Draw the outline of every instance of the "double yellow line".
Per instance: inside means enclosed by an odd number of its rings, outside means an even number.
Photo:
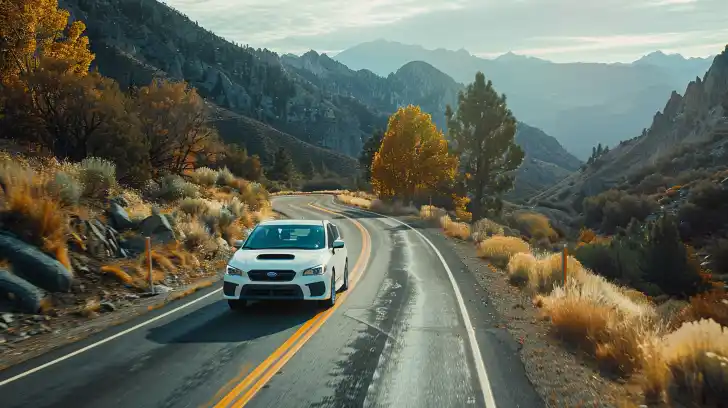
[[[304,324],[287,340],[217,403],[213,408],[239,408],[245,406],[256,394],[297,352],[320,328],[343,302],[360,279],[369,259],[371,250],[371,239],[368,233],[359,222],[347,217],[359,230],[362,236],[362,247],[356,263],[350,272],[349,290],[341,294],[333,307],[318,313]],[[319,207],[313,204],[308,205],[320,211],[336,215],[342,214]]]

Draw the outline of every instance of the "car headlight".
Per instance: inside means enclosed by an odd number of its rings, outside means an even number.
[[[243,275],[243,271],[229,265],[226,268],[226,274],[236,276],[241,276]]]
[[[316,267],[309,268],[303,271],[303,276],[309,276],[322,275],[324,272],[325,268],[324,264],[320,266],[316,266]]]

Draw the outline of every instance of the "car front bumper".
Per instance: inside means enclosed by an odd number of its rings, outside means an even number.
[[[245,276],[225,275],[223,283],[223,298],[230,300],[322,300],[330,298],[330,280],[323,276],[299,277],[292,281],[284,282],[270,282],[252,281]]]

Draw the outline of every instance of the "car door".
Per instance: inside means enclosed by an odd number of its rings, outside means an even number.
[[[337,250],[338,262],[339,267],[336,269],[342,271],[342,280],[343,278],[343,272],[346,266],[347,252],[347,248],[345,247]],[[340,229],[336,225],[332,223],[333,230],[335,235],[335,239],[345,239],[341,233]]]
[[[342,251],[333,251],[333,243],[337,237],[336,232],[334,227],[331,223],[327,223],[327,245],[329,250],[333,252],[331,260],[332,265],[336,272],[336,283],[337,287],[338,287],[343,278],[343,262],[341,261]]]

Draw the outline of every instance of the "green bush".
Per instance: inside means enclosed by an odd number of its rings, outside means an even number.
[[[177,175],[168,175],[161,178],[158,183],[158,188],[153,193],[153,198],[165,201],[173,201],[185,198],[197,198],[199,195],[199,190],[196,185],[185,180],[181,177]]]
[[[202,167],[194,170],[190,176],[193,182],[199,185],[208,187],[213,186],[217,183],[218,177],[218,172],[208,167]]]
[[[114,163],[108,160],[95,157],[90,157],[83,160],[80,164],[79,177],[80,181],[83,186],[83,196],[91,198],[107,198],[111,190],[116,184],[116,167]]]
[[[235,175],[226,167],[222,167],[224,168],[217,170],[217,184],[223,186],[228,186],[232,184],[235,179]]]
[[[631,195],[621,191],[612,189],[593,197],[588,197],[583,200],[583,210],[585,214],[585,221],[586,225],[592,228],[598,228],[607,233],[612,234],[620,227],[625,228],[633,218],[642,221],[659,208],[656,202],[648,197]]]
[[[60,171],[55,174],[53,179],[48,184],[48,188],[59,196],[60,200],[63,205],[77,205],[83,193],[83,185],[75,178],[67,173]]]
[[[343,190],[347,188],[339,180],[335,179],[319,179],[317,180],[312,180],[304,182],[301,187],[301,191],[306,192],[322,191],[339,190]]]
[[[719,239],[708,246],[708,251],[710,255],[710,265],[713,272],[719,274],[728,274],[728,239]]]

